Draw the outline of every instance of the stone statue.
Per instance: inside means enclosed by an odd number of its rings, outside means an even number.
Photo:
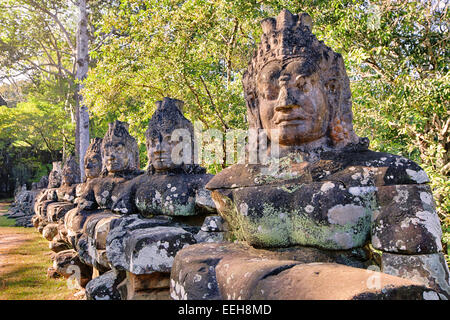
[[[68,249],[67,231],[63,222],[64,217],[75,205],[73,204],[76,194],[76,190],[79,184],[80,174],[78,164],[74,157],[70,156],[65,162],[63,167],[61,168],[60,164],[55,165],[49,176],[49,186],[57,186],[60,181],[60,187],[48,188],[42,191],[37,198],[35,206],[35,214],[32,220],[33,225],[41,232],[44,238],[50,241],[50,249],[55,252]]]
[[[112,211],[123,215],[119,218],[105,223],[101,221],[96,224],[94,238],[106,239],[105,247],[107,260],[114,271],[96,278],[87,287],[88,296],[94,297],[99,290],[105,287],[104,282],[108,279],[124,279],[122,283],[110,287],[111,297],[117,297],[116,290],[121,291],[120,296],[124,299],[169,299],[169,275],[174,257],[179,250],[198,241],[220,241],[222,233],[215,229],[199,230],[206,214],[215,213],[215,207],[209,192],[204,187],[212,176],[205,173],[205,169],[195,164],[193,157],[193,141],[194,133],[192,123],[184,117],[181,110],[183,102],[175,99],[165,98],[157,103],[157,107],[149,123],[146,138],[149,162],[147,172],[123,184],[117,195],[117,200],[112,207]]]
[[[208,190],[203,188],[212,177],[205,169],[194,163],[193,155],[194,147],[194,132],[192,123],[184,117],[181,111],[183,101],[164,97],[164,101],[157,101],[157,108],[149,123],[146,133],[147,151],[149,162],[147,173],[136,178],[133,183],[136,188],[134,202],[139,213],[144,216],[164,215],[171,216],[192,216],[215,211],[215,207]],[[181,140],[172,140],[172,136],[176,139],[177,130],[179,130]],[[174,152],[177,145],[181,146],[179,153]],[[116,207],[116,211],[123,211],[128,209]]]
[[[99,177],[102,171],[102,160],[101,147],[103,139],[99,138],[93,138],[87,150],[83,161],[84,165],[85,173],[85,177],[83,183],[78,184],[76,190],[76,198],[79,198],[83,193],[86,186],[88,182],[95,178]]]
[[[59,187],[46,189],[38,198],[38,202],[36,216],[34,223],[38,225],[38,228],[44,226],[43,232],[44,235],[50,242],[55,235],[55,232],[49,232],[45,231],[45,228],[54,230],[57,229],[57,225],[47,226],[49,224],[58,224],[58,221],[63,218],[68,211],[74,207],[73,202],[76,195],[76,189],[80,179],[80,174],[78,164],[73,156],[69,156],[61,169],[56,167],[61,170],[60,174],[55,168],[49,175],[49,184],[56,186],[57,184],[56,180],[60,181]]]
[[[139,169],[139,156],[137,142],[128,132],[128,123],[116,121],[109,124],[109,128],[103,139],[93,140],[85,157],[86,181],[79,189],[79,196],[75,201],[77,207],[69,212],[65,218],[65,224],[68,234],[69,242],[79,252],[81,261],[100,270],[107,267],[98,264],[88,250],[90,243],[88,232],[89,225],[95,227],[96,223],[103,219],[111,220],[120,216],[112,214],[111,210],[116,204],[121,194],[124,183],[143,173]],[[100,173],[100,159],[102,164]]]
[[[78,164],[74,157],[70,156],[65,163],[62,169],[61,182],[61,186],[56,190],[57,196],[57,201],[67,201],[71,202],[75,199],[76,191],[76,187],[80,182],[80,172]]]
[[[122,189],[126,182],[143,173],[139,169],[139,156],[137,142],[128,132],[128,124],[120,121],[111,122],[103,139],[94,139],[88,149],[84,161],[86,180],[77,190],[76,207],[68,212],[64,219],[64,225],[67,231],[67,240],[75,250],[71,251],[70,256],[93,269],[95,276],[110,269],[106,259],[105,246],[106,239],[100,240],[101,236],[96,237],[96,227],[103,224],[106,229],[101,231],[107,234],[110,221],[121,217],[111,211],[122,193]]]
[[[43,215],[47,208],[48,204],[49,204],[57,200],[57,196],[56,189],[60,187],[61,185],[62,166],[61,162],[53,162],[52,170],[49,174],[48,179],[48,183],[47,188],[42,190],[36,197],[34,205],[34,209],[35,215],[33,219],[33,225],[39,229],[42,233],[43,226],[38,227],[42,221],[39,217]]]
[[[103,218],[109,218],[113,215],[107,210],[84,210],[78,206],[68,211],[64,218],[64,227],[66,231],[66,237],[65,241],[72,249],[61,251],[57,255],[55,261],[70,261],[79,266],[81,270],[89,270],[92,275],[93,266],[105,269],[105,267],[100,266],[94,262],[87,252],[88,241],[86,233],[86,224],[93,220],[97,221]],[[100,177],[102,170],[102,145],[103,139],[99,138],[93,138],[88,148],[84,159],[85,181],[78,185],[76,192],[77,196],[75,203],[78,203],[83,195],[89,193],[92,186],[91,182]],[[84,281],[80,281],[80,286],[84,287],[92,277],[87,272]],[[64,272],[57,268],[58,272],[65,276]]]
[[[89,182],[98,177],[99,177],[102,171],[102,160],[101,147],[103,139],[99,138],[94,138],[91,142],[86,152],[84,160],[85,177],[85,181],[77,186],[76,191],[76,198],[74,202],[78,203],[78,198],[82,196],[85,188]],[[78,239],[81,229],[86,218],[91,212],[80,213],[80,208],[73,208],[65,215],[64,220],[65,228],[67,229],[68,237],[68,242],[75,247],[76,239]]]
[[[211,191],[218,210],[228,223],[235,238],[255,248],[271,248],[271,252],[254,254],[276,260],[285,259],[304,263],[327,262],[362,268],[375,263],[368,245],[370,241],[374,248],[382,251],[381,268],[383,272],[418,281],[439,293],[432,293],[433,297],[448,297],[450,293],[448,270],[441,252],[441,229],[427,175],[416,163],[403,157],[385,153],[370,151],[368,139],[359,137],[353,132],[350,87],[342,56],[328,47],[313,34],[311,17],[306,14],[294,15],[284,9],[276,19],[269,18],[262,21],[263,32],[260,43],[243,78],[244,91],[248,110],[249,128],[261,131],[268,139],[266,163],[236,164],[217,174],[205,187]],[[177,274],[184,277],[189,268],[183,269],[184,259],[202,255],[219,247],[195,245],[178,254],[172,272],[174,283],[186,289],[191,283],[178,283]],[[253,248],[244,255],[240,246],[231,243],[222,253],[213,254],[211,258],[223,259],[242,256],[253,256]],[[270,297],[247,292],[247,297]],[[183,298],[173,286],[174,297]],[[270,296],[273,300],[287,296],[279,295]],[[300,298],[304,296],[292,294],[290,298]],[[275,258],[273,249],[280,254]],[[200,266],[193,264],[192,269]]]
[[[102,162],[101,147],[103,139],[99,138],[94,138],[88,148],[84,159],[85,177],[86,181],[85,182],[95,178],[99,176],[102,170]]]
[[[136,140],[128,133],[128,124],[120,121],[116,121],[109,124],[109,128],[102,142],[101,148],[102,152],[102,171],[99,177],[88,180],[81,196],[76,201],[81,209],[87,209],[91,210],[99,208],[104,209],[111,209],[115,204],[118,198],[114,194],[117,190],[118,186],[127,181],[142,173],[139,169],[139,153]]]
[[[62,169],[61,162],[53,162],[53,166],[52,170],[49,175],[47,188],[58,188],[61,184],[61,179]]]

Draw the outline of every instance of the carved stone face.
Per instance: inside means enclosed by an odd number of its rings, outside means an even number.
[[[128,124],[117,120],[114,122],[109,124],[109,127],[101,143],[101,150],[103,165],[103,169],[110,173],[118,173],[137,170],[139,169],[139,153],[136,140],[128,133]]]
[[[279,142],[281,146],[297,146],[317,140],[325,136],[329,122],[329,110],[326,95],[317,72],[308,75],[304,73],[305,67],[305,62],[294,59],[287,62],[274,61],[265,66],[258,75],[257,86],[261,122],[270,140],[274,139],[273,135],[277,132],[279,135]]]
[[[113,141],[108,142],[104,146],[104,155],[105,159],[104,160],[106,168],[111,173],[118,172],[126,170],[129,166],[129,156],[128,154],[129,150],[127,150],[124,144],[120,142]]]
[[[56,188],[60,186],[61,182],[61,177],[60,172],[54,170],[50,172],[49,177],[49,181],[48,188]]]
[[[166,132],[160,132],[159,135],[153,135],[148,138],[147,145],[147,154],[150,162],[153,166],[156,171],[160,172],[167,171],[174,168],[178,166],[173,163],[171,155],[175,142],[171,142],[171,134]]]
[[[102,139],[98,138],[94,138],[88,148],[85,155],[84,162],[85,177],[88,179],[92,179],[97,177],[101,174],[102,168],[102,158],[101,151]]]
[[[157,172],[169,171],[185,164],[191,163],[192,159],[185,159],[183,154],[184,148],[173,156],[178,158],[172,158],[172,151],[180,141],[176,139],[181,137],[177,134],[181,134],[183,143],[192,143],[192,138],[194,135],[194,131],[192,123],[184,117],[182,111],[183,101],[166,97],[161,101],[157,101],[156,104],[157,107],[151,119],[150,119],[146,133],[147,153],[149,161],[149,169],[153,168]],[[181,129],[190,136],[188,137],[183,137],[183,133],[175,131]],[[175,141],[172,141],[172,133],[174,136]]]
[[[100,155],[98,154],[93,154],[88,157],[85,158],[85,162],[84,164],[85,168],[85,172],[86,178],[90,179],[98,177],[100,175],[102,168],[102,160]]]
[[[71,168],[64,168],[62,175],[62,180],[61,185],[64,185],[69,186],[76,183],[77,181],[77,180],[75,176],[76,173],[71,170]]]
[[[71,186],[71,185],[79,183],[80,173],[78,164],[74,157],[71,156],[66,162],[63,167],[62,172],[62,178],[61,182],[62,186]]]
[[[53,168],[49,174],[48,181],[48,188],[56,188],[60,187],[62,178],[61,175],[61,170],[62,172],[61,166],[61,162],[53,162]]]

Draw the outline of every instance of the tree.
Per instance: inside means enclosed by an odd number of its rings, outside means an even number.
[[[84,164],[83,160],[90,142],[89,135],[89,116],[88,109],[84,103],[80,92],[83,87],[82,81],[86,78],[88,72],[89,52],[88,14],[86,4],[86,0],[79,0],[78,4],[79,10],[79,21],[77,35],[77,59],[76,78],[78,82],[77,99],[77,119],[76,142],[76,147],[79,163],[82,182],[84,179]]]
[[[76,135],[76,145],[75,152],[81,159],[89,144],[89,114],[78,93],[86,76],[89,61],[88,50],[89,43],[98,40],[94,38],[95,28],[95,20],[100,18],[100,14],[104,7],[109,5],[109,1],[103,1],[91,0],[88,7],[86,0],[76,2],[72,1],[22,0],[4,0],[0,6],[0,49],[3,53],[0,57],[0,83],[8,82],[16,89],[17,93],[12,95],[21,96],[16,100],[26,101],[27,97],[21,95],[17,82],[26,81],[33,84],[34,88],[39,89],[41,82],[54,83],[53,88],[59,88],[57,92],[53,91],[53,95],[43,99],[53,100],[54,96],[58,97],[57,105],[61,99],[68,118],[77,125],[75,132],[64,132],[65,136]],[[63,148],[63,157],[65,156],[66,144]],[[100,41],[103,34],[99,33]]]
[[[4,98],[0,96],[0,106],[7,106],[7,102],[3,99]]]
[[[245,128],[245,107],[242,94],[241,77],[260,34],[259,20],[276,14],[285,7],[292,12],[307,12],[313,17],[315,34],[329,46],[343,55],[351,81],[355,127],[359,135],[370,137],[372,149],[404,155],[420,163],[431,179],[439,213],[449,236],[450,232],[450,179],[449,90],[448,1],[380,0],[261,0],[246,1],[130,0],[121,2],[104,15],[101,31],[113,34],[99,49],[91,53],[99,62],[90,72],[83,93],[98,129],[105,130],[103,123],[116,118],[130,122],[132,132],[137,135],[142,146],[145,126],[154,109],[154,102],[167,95],[186,101],[185,112],[188,118],[202,122],[205,128],[217,128],[223,131],[229,128]]]
[[[0,59],[0,81],[8,80],[11,84],[21,78],[36,83],[41,78],[50,81],[58,82],[60,86],[60,95],[64,97],[66,110],[73,120],[75,119],[74,109],[72,101],[73,81],[75,69],[74,23],[71,17],[73,8],[65,1],[21,0],[17,1],[5,0],[0,6],[0,22],[1,26],[0,39],[0,49],[3,53]]]

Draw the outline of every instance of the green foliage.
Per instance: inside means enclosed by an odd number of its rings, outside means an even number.
[[[449,228],[450,190],[449,86],[448,5],[445,1],[317,0],[238,1],[174,0],[154,1],[129,0],[122,1],[106,13],[99,26],[100,31],[114,35],[91,55],[98,60],[97,67],[91,70],[83,93],[96,122],[118,119],[130,122],[132,134],[137,135],[140,143],[144,142],[143,133],[154,109],[154,102],[168,95],[185,101],[185,114],[193,121],[201,121],[205,128],[246,128],[245,107],[242,90],[241,78],[260,34],[259,20],[276,14],[285,7],[292,12],[307,12],[313,17],[315,34],[328,45],[343,55],[351,81],[355,129],[359,135],[370,137],[372,149],[406,156],[418,162],[428,173],[444,228]],[[221,165],[211,165],[208,170],[215,173],[221,170]]]
[[[143,133],[155,107],[155,102],[166,96],[185,100],[185,115],[193,121],[201,121],[206,128],[245,128],[245,104],[243,98],[241,84],[242,70],[246,67],[250,50],[259,31],[253,26],[268,13],[259,10],[260,5],[243,1],[122,1],[120,8],[112,10],[105,15],[102,32],[114,31],[116,35],[103,45],[101,49],[91,54],[98,60],[97,67],[90,71],[83,94],[95,120],[99,118],[111,120],[118,118],[130,123],[130,130],[143,143]]]
[[[91,49],[91,58],[95,67],[90,70],[82,95],[91,113],[91,136],[103,137],[109,122],[118,119],[130,123],[130,131],[139,141],[142,168],[146,165],[144,133],[157,101],[167,96],[185,101],[185,114],[191,121],[200,121],[205,129],[216,128],[225,131],[231,128],[247,129],[241,78],[261,33],[259,21],[286,8],[293,12],[307,12],[313,17],[315,34],[329,46],[343,55],[351,81],[355,129],[359,135],[370,137],[372,149],[402,155],[417,161],[429,174],[440,217],[447,233],[450,226],[450,133],[449,93],[450,89],[448,30],[449,13],[447,1],[319,0],[123,0],[110,2],[96,11],[95,17],[98,42]],[[70,42],[48,16],[46,20],[32,10],[26,14],[7,0],[12,9],[0,5],[0,46],[5,53],[0,59],[0,65],[23,70],[17,64],[36,60],[39,55],[54,62],[50,69],[60,75],[46,81],[40,76],[32,94],[28,95],[25,103],[19,103],[16,114],[0,113],[0,136],[13,137],[14,145],[35,145],[48,150],[61,150],[63,140],[70,148],[73,129],[67,120],[67,99],[71,91],[71,76],[63,69],[70,69]],[[64,18],[71,11],[59,0],[53,6],[45,1],[37,1],[49,6]],[[36,39],[40,40],[47,29],[55,36],[56,42],[39,44]],[[74,41],[72,19],[62,20]],[[209,172],[216,173],[223,168],[219,163],[208,167]],[[34,31],[36,36],[27,35],[27,30]],[[53,48],[47,54],[43,47]],[[63,58],[59,64],[58,53]]]
[[[320,4],[311,8],[311,14],[316,23],[316,32],[329,45],[343,54],[352,83],[354,122],[357,133],[370,138],[372,149],[406,156],[418,162],[427,173],[430,179],[439,215],[443,223],[444,244],[448,244],[450,225],[450,115],[449,106],[450,86],[448,32],[448,1],[370,1],[332,1]]]
[[[36,182],[49,173],[52,161],[61,160],[63,149],[68,153],[73,152],[74,146],[74,126],[65,109],[64,95],[65,89],[57,82],[39,81],[33,86],[23,86],[22,91],[26,97],[25,101],[16,103],[16,107],[10,108],[4,106],[0,108],[0,178],[5,184],[0,193],[7,195],[11,193],[17,185],[21,185],[25,183],[30,187],[32,182]]]
[[[14,227],[15,225],[15,219],[11,219],[4,216],[0,216],[0,227]]]
[[[35,98],[31,98],[26,102],[19,103],[16,108],[12,108],[0,107],[0,139],[8,139],[13,140],[15,146],[30,146],[42,150],[47,150],[57,157],[63,146],[64,139],[68,140],[63,131],[70,133],[72,129],[71,124],[66,121],[66,115],[61,105],[54,105],[44,101],[40,101]]]

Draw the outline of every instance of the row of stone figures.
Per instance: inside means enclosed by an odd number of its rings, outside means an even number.
[[[368,139],[359,137],[353,132],[350,88],[342,57],[313,36],[311,18],[306,14],[292,14],[284,9],[277,18],[263,19],[261,41],[243,79],[249,127],[265,135],[269,144],[265,149],[269,155],[277,147],[280,155],[263,164],[245,163],[232,165],[215,176],[205,174],[205,169],[193,163],[174,164],[170,156],[174,146],[170,136],[175,129],[187,129],[193,137],[193,126],[183,115],[181,101],[167,98],[157,104],[157,108],[149,123],[146,138],[149,163],[147,172],[140,171],[137,145],[126,124],[118,121],[111,124],[104,138],[92,141],[84,161],[86,181],[79,183],[76,163],[70,158],[60,173],[51,172],[48,188],[40,194],[35,204],[34,224],[50,242],[50,248],[57,253],[54,266],[59,273],[71,278],[76,268],[79,284],[86,287],[87,298],[95,299],[448,299],[450,292],[448,267],[442,252],[441,229],[427,175],[417,164],[403,157],[368,150]],[[56,176],[61,176],[61,186],[52,183]]]
[[[173,145],[169,141],[173,129],[180,128],[194,129],[192,125],[181,113],[182,101],[165,98],[158,106],[149,124],[146,134],[150,163],[146,172],[139,170],[138,147],[136,141],[129,133],[127,124],[119,121],[110,124],[108,131],[103,139],[95,138],[88,149],[84,162],[86,181],[79,183],[78,164],[70,157],[59,174],[56,169],[50,173],[49,188],[41,192],[35,203],[35,216],[32,222],[50,243],[50,248],[56,252],[54,268],[56,272],[79,281],[79,285],[86,288],[87,297],[94,299],[139,299],[143,298],[156,299],[169,298],[169,275],[175,254],[184,247],[198,242],[223,240],[225,229],[220,217],[214,216],[216,209],[209,192],[204,187],[213,175],[206,174],[205,169],[193,164],[176,165],[169,160]],[[55,177],[61,177],[61,185],[53,184]],[[77,276],[72,275],[76,264]]]
[[[34,214],[34,202],[36,197],[42,189],[47,188],[48,184],[48,176],[43,176],[39,182],[33,182],[30,190],[28,190],[26,184],[23,185],[16,188],[14,195],[14,200],[5,216],[15,220],[15,226],[26,227],[33,227],[32,221],[31,221]],[[61,163],[59,162],[55,162],[54,165],[55,169]]]

